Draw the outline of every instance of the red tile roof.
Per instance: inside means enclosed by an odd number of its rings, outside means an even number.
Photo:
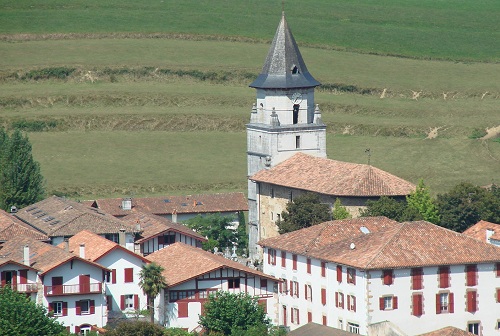
[[[118,244],[98,235],[86,230],[84,230],[69,238],[67,246],[65,241],[57,246],[63,249],[69,248],[69,252],[79,255],[80,244],[85,244],[85,259],[97,262],[101,258],[110,252],[115,250],[119,250],[125,253],[132,255],[148,263],[150,262],[140,255],[137,254]]]
[[[248,201],[243,193],[220,193],[218,194],[206,194],[182,196],[175,196],[136,198],[132,198],[132,211],[161,215],[172,214],[175,210],[178,214],[191,213],[208,213],[229,212],[248,211]],[[123,216],[131,213],[131,210],[125,210],[121,209],[123,197],[113,199],[100,199],[93,201],[87,201],[86,204],[93,204],[95,207],[115,216]]]
[[[60,236],[71,236],[83,230],[88,230],[98,234],[117,233],[123,228],[129,233],[134,232],[134,228],[114,217],[98,209],[92,208],[80,203],[54,196],[53,196],[32,205],[19,210],[16,214],[16,216],[51,237]]]
[[[11,239],[15,237],[22,236],[29,237],[37,240],[46,241],[50,241],[49,237],[41,232],[30,226],[14,216],[0,209],[0,242],[5,241]]]
[[[458,329],[459,328],[449,326],[441,329],[426,333],[418,335],[419,336],[473,336],[474,334],[464,330]]]
[[[195,238],[201,241],[207,241],[207,239],[183,224],[175,223],[163,217],[157,215],[134,212],[120,219],[130,225],[136,225],[140,226],[141,238],[136,240],[136,243],[141,243],[145,241],[167,232],[177,232],[187,236]]]
[[[63,264],[72,260],[80,260],[86,263],[91,264],[101,269],[106,269],[105,267],[90,261],[82,259],[74,254],[52,245],[35,240],[28,237],[17,237],[4,243],[0,249],[0,258],[7,258],[16,262],[24,264],[24,247],[29,246],[30,262],[30,267],[40,270],[42,275]]]
[[[305,255],[310,257],[364,269],[405,268],[426,266],[464,264],[496,262],[500,261],[500,249],[490,244],[484,243],[465,235],[440,227],[428,222],[422,221],[399,223],[391,223],[381,217],[375,219],[365,218],[328,222],[317,225],[316,229],[309,228],[260,241],[260,245]],[[361,232],[362,225],[366,228],[365,233]],[[375,225],[365,225],[372,220]]]
[[[175,286],[200,276],[219,269],[229,268],[266,278],[276,280],[274,277],[265,274],[259,271],[250,268],[221,256],[210,253],[199,248],[193,247],[179,242],[174,244],[170,245],[151,254],[145,258],[164,267],[163,274],[169,287]]]
[[[415,185],[389,173],[369,165],[344,162],[316,157],[302,153],[298,153],[272,168],[261,170],[249,178],[254,181],[261,182],[320,193],[335,196],[357,196],[361,197],[378,196],[401,196],[410,194],[415,189]]]
[[[496,240],[500,240],[500,224],[496,224],[494,223],[481,220],[481,221],[470,227],[462,233],[475,238],[482,241],[487,241],[486,237],[487,235],[487,231],[490,230],[492,231],[490,238]]]

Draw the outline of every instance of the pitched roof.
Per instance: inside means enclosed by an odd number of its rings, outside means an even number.
[[[249,178],[254,181],[261,182],[335,196],[358,196],[362,197],[377,196],[401,196],[410,194],[415,189],[415,185],[396,176],[375,167],[369,165],[344,162],[323,158],[316,157],[302,153],[298,153],[272,168],[261,170]]]
[[[201,241],[206,241],[207,239],[183,224],[175,223],[163,217],[151,214],[147,214],[138,212],[134,212],[120,219],[132,225],[140,225],[141,238],[135,241],[137,243],[141,243],[166,232],[177,232],[197,239]]]
[[[143,257],[118,244],[96,234],[86,230],[83,230],[68,239],[69,252],[79,255],[79,249],[81,244],[85,244],[85,259],[97,262],[98,260],[112,251],[119,250],[125,253],[132,255],[148,263],[150,262]],[[59,248],[66,249],[66,243],[64,242],[58,245]]]
[[[92,208],[80,203],[54,196],[53,196],[32,205],[19,210],[16,214],[16,216],[51,237],[58,236],[71,236],[83,230],[88,230],[98,234],[117,233],[123,228],[128,232],[134,232],[134,227],[98,209]]]
[[[405,268],[429,266],[480,263],[496,262],[500,261],[500,248],[477,240],[468,236],[435,225],[425,221],[406,222],[372,226],[364,225],[366,229],[361,230],[359,219],[335,221],[319,224],[324,227],[316,230],[316,236],[310,234],[304,229],[280,236],[267,239],[259,242],[260,245],[278,249],[289,250],[289,246],[293,246],[297,251],[292,252],[323,260],[351,266],[361,269]]]
[[[454,327],[449,326],[444,328],[426,333],[418,335],[419,336],[473,336],[474,334],[464,330],[459,329],[455,327]]]
[[[345,331],[335,328],[311,322],[310,322],[292,331],[287,334],[289,336],[347,336],[356,335],[356,334]]]
[[[273,277],[265,274],[259,271],[250,268],[221,256],[210,253],[201,249],[178,242],[168,246],[149,255],[145,258],[164,267],[163,274],[168,285],[172,287],[200,276],[219,269],[229,268],[270,279],[277,280]]]
[[[491,234],[488,238],[496,240],[500,240],[500,224],[497,224],[482,220],[480,221],[463,232],[463,234],[470,236],[482,241],[487,241],[487,234],[489,230]]]
[[[20,236],[24,236],[43,241],[48,241],[50,240],[48,236],[39,231],[12,215],[8,213],[3,210],[0,210],[0,242],[4,241]]]
[[[0,249],[0,258],[4,258],[12,260],[18,263],[24,264],[24,247],[29,246],[30,262],[30,267],[34,268],[41,271],[42,275],[63,264],[72,260],[78,260],[95,266],[101,269],[106,269],[105,267],[90,261],[81,258],[72,253],[68,252],[61,248],[26,237],[17,237],[4,243]]]
[[[179,214],[190,213],[208,213],[229,212],[248,211],[248,201],[243,193],[221,193],[217,194],[205,194],[182,196],[148,197],[144,198],[132,198],[132,210],[123,210],[121,206],[123,198],[107,199],[100,199],[90,202],[95,207],[115,216],[124,216],[135,211],[160,215],[171,214],[175,212]]]
[[[308,71],[304,61],[283,13],[282,17],[276,32],[261,73],[254,82],[250,84],[250,87],[257,88],[301,88],[314,87],[321,84],[312,77]]]

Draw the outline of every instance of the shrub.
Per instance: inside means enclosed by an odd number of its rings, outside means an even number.
[[[487,135],[487,133],[484,129],[476,128],[475,128],[472,133],[469,137],[471,139],[477,139],[481,138],[486,135]]]
[[[68,77],[76,70],[75,68],[61,67],[50,67],[52,68],[47,68],[32,70],[26,73],[19,78],[25,80],[33,80],[50,79],[54,78],[55,79],[64,79]]]

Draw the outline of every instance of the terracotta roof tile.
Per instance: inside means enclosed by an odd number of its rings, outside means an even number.
[[[11,239],[15,237],[22,236],[29,237],[37,240],[46,241],[50,240],[48,236],[39,231],[12,215],[0,209],[0,242],[5,241]]]
[[[114,217],[98,209],[92,208],[80,203],[54,196],[46,199],[32,205],[19,210],[16,214],[17,217],[30,224],[46,234],[50,237],[59,236],[71,236],[83,230],[88,230],[98,234],[117,233],[123,228],[128,232],[134,232],[134,228]]]
[[[488,230],[492,231],[490,238],[496,240],[500,240],[500,224],[493,223],[482,220],[470,227],[462,233],[475,238],[482,241],[487,241],[487,232]]]
[[[415,190],[415,185],[389,173],[369,165],[344,162],[311,156],[303,153],[299,153],[270,169],[261,170],[249,178],[254,181],[261,182],[320,193],[325,195],[342,196],[398,196],[407,195]]]
[[[221,193],[217,194],[206,194],[182,196],[175,196],[136,198],[132,198],[132,211],[135,211],[159,215],[172,214],[175,210],[178,214],[187,213],[210,213],[227,212],[248,211],[248,201],[243,193]],[[121,207],[123,198],[117,198],[113,199],[100,199],[93,201],[86,201],[86,204],[91,204],[104,211],[115,216],[123,216],[131,213],[131,210],[123,210]]]
[[[438,265],[447,265],[496,262],[500,261],[500,248],[477,240],[466,235],[449,230],[424,221],[397,223],[386,222],[382,225],[381,217],[377,217],[380,224],[373,226],[364,225],[367,229],[365,234],[361,232],[361,223],[358,219],[328,222],[317,225],[316,234],[311,234],[312,228],[300,230],[284,235],[263,240],[259,244],[263,246],[290,251],[311,257],[364,269],[405,268]]]
[[[218,269],[226,268],[230,268],[262,277],[274,280],[276,279],[259,271],[250,268],[221,256],[216,255],[198,248],[194,247],[179,242],[174,244],[170,245],[151,254],[145,258],[165,268],[163,274],[169,286],[174,286]]]
[[[426,333],[418,335],[416,336],[473,336],[474,334],[464,330],[458,329],[459,328],[449,326],[441,329]]]
[[[135,241],[139,243],[152,238],[168,231],[181,233],[187,236],[193,237],[201,241],[206,241],[207,239],[191,229],[184,225],[179,223],[175,223],[163,217],[157,215],[135,212],[119,219],[131,225],[136,225],[140,226],[141,238]]]

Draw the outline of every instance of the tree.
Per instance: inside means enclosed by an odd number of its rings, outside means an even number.
[[[37,202],[44,198],[44,181],[40,171],[40,166],[33,158],[31,145],[27,137],[22,135],[22,133],[17,129],[8,140],[0,140],[6,142],[6,145],[1,158],[0,173],[0,208],[7,210],[12,206],[21,208]]]
[[[346,207],[343,206],[339,198],[336,198],[333,209],[333,218],[336,220],[347,219],[352,218],[352,216],[346,208]]]
[[[422,215],[418,211],[418,210],[412,207],[408,207],[406,202],[397,200],[386,196],[382,196],[377,200],[368,200],[366,203],[366,209],[361,211],[361,216],[365,217],[384,216],[399,222],[421,220],[423,219]]]
[[[31,335],[67,335],[66,330],[64,326],[56,321],[56,319],[48,316],[47,311],[44,307],[33,302],[25,295],[11,289],[10,286],[5,286],[0,289],[0,330],[2,335],[10,336]]]
[[[149,322],[141,321],[132,321],[134,322],[126,321],[128,322],[123,322],[117,325],[117,327],[113,329],[106,332],[105,336],[165,336],[165,330],[163,327],[153,324]]]
[[[186,225],[200,234],[208,238],[208,242],[203,244],[203,248],[206,250],[211,250],[215,247],[217,247],[221,250],[227,247],[230,248],[236,245],[241,248],[246,247],[246,235],[244,223],[239,225],[235,231],[233,222],[235,218],[230,216],[224,216],[220,214],[211,214],[204,216],[199,215],[184,222]]]
[[[163,267],[155,263],[151,263],[143,266],[140,272],[140,278],[139,285],[144,293],[147,297],[147,304],[151,319],[151,323],[154,323],[154,301],[157,296],[161,291],[163,289],[167,287],[166,281],[162,273],[164,269]]]
[[[210,295],[204,306],[204,314],[200,315],[199,324],[207,330],[208,334],[213,333],[221,333],[224,335],[232,335],[233,333],[239,335],[244,331],[257,329],[256,328],[268,330],[270,323],[262,306],[258,304],[258,299],[245,293],[233,293],[220,291]]]
[[[436,205],[422,179],[420,179],[418,184],[416,190],[410,193],[410,195],[406,197],[407,203],[407,207],[410,208],[405,210],[407,214],[413,211],[419,213],[423,219],[432,223],[438,224],[440,219],[439,212]]]
[[[279,229],[279,233],[281,234],[312,226],[332,219],[332,214],[327,204],[321,203],[319,196],[313,193],[307,193],[297,197],[287,204],[286,211],[282,211],[282,219],[277,222]]]

